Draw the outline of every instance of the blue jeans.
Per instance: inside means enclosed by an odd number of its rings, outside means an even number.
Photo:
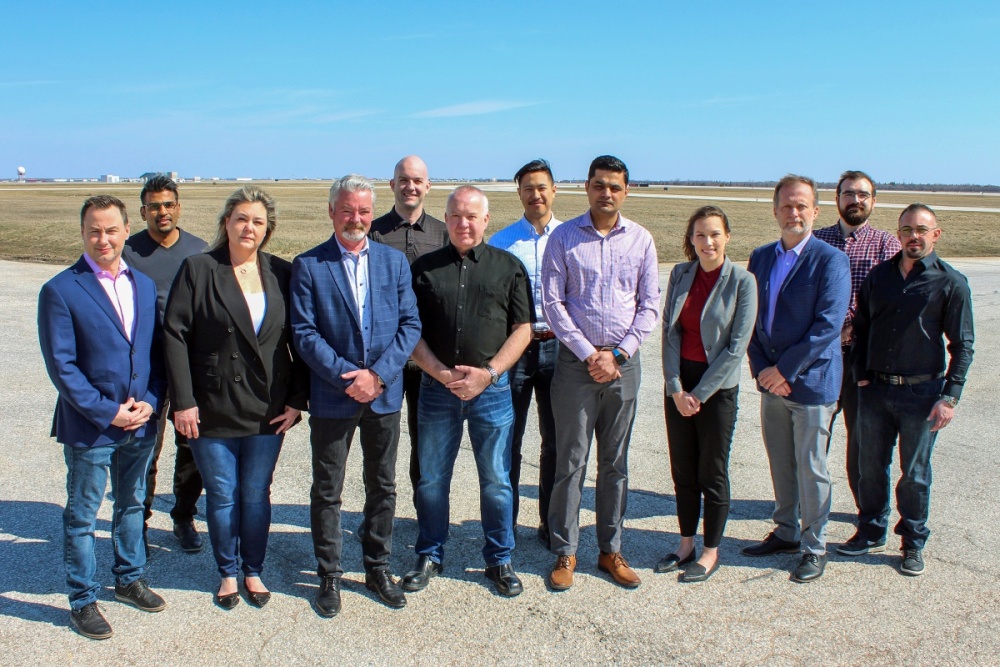
[[[531,400],[533,392],[537,410],[540,441],[538,496],[540,524],[547,532],[549,503],[554,482],[556,461],[555,426],[550,395],[550,390],[560,343],[555,338],[544,341],[532,341],[521,357],[509,371],[514,418],[511,458],[511,470],[510,479],[513,491],[513,525],[517,526],[519,510],[519,487],[522,458],[522,444],[528,418]]]
[[[95,531],[97,514],[103,500],[110,472],[112,495],[114,500],[111,536],[115,562],[113,570],[118,584],[127,586],[142,576],[146,562],[143,537],[144,507],[146,474],[155,442],[155,433],[140,439],[130,435],[116,444],[87,448],[64,445],[64,457],[67,468],[67,502],[63,517],[65,545],[65,566],[71,609],[76,610],[96,601],[100,586],[96,580]]]
[[[238,570],[237,553],[242,560],[242,568],[245,576],[259,576],[263,568],[271,519],[270,489],[274,471],[282,445],[284,435],[256,435],[230,438],[200,438],[191,440],[190,445],[205,485],[207,516],[210,540],[221,578],[236,577]]]
[[[898,437],[901,475],[896,487],[896,502],[900,518],[894,532],[901,536],[904,547],[923,549],[930,532],[926,526],[928,516],[931,479],[931,456],[937,433],[930,431],[931,422],[926,421],[943,388],[944,381],[939,379],[912,385],[892,385],[874,382],[859,389],[859,533],[870,542],[884,539],[888,529],[890,468],[894,448]]]
[[[443,385],[425,374],[421,385],[418,410],[420,426],[419,439],[420,479],[416,495],[419,533],[415,552],[438,563],[443,561],[450,520],[449,495],[452,476],[463,433],[463,422],[468,421],[469,435],[479,475],[481,518],[486,542],[482,552],[487,566],[509,563],[514,545],[512,516],[513,494],[510,482],[511,440],[514,419],[508,378],[505,372],[495,386],[489,386],[477,397],[465,402],[453,394]]]

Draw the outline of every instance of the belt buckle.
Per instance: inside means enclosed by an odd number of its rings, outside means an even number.
[[[888,377],[890,385],[900,386],[904,384],[903,380],[905,379],[901,376],[897,375],[889,375]]]

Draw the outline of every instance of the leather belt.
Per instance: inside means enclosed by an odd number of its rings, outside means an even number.
[[[545,341],[554,339],[556,337],[553,331],[548,330],[546,331],[533,331],[532,336],[532,340],[537,341]]]
[[[882,383],[893,385],[912,385],[942,378],[944,373],[913,375],[895,375],[878,372],[874,374],[876,380]]]

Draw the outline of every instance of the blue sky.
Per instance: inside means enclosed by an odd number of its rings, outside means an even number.
[[[844,168],[862,168],[882,182],[1000,183],[1000,2],[880,2],[876,3],[472,2],[239,3],[231,2],[109,3],[2,2],[0,36],[5,58],[0,81],[0,178],[11,177],[20,164],[34,177],[123,175],[170,169],[184,176],[330,178],[352,171],[387,178],[397,158],[413,152],[424,157],[434,178],[508,177],[535,156],[550,159],[558,178],[584,178],[590,159],[605,152],[620,156],[638,179],[776,179],[788,171],[833,181]]]

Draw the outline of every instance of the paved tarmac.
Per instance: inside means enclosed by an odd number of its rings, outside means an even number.
[[[0,663],[4,665],[119,665],[564,664],[568,665],[755,664],[1000,664],[999,505],[996,492],[1000,469],[993,374],[1000,370],[1000,259],[953,261],[973,285],[978,352],[956,421],[937,439],[926,575],[914,579],[899,574],[896,536],[885,554],[851,559],[835,555],[833,548],[852,534],[853,504],[844,476],[843,431],[838,424],[830,464],[834,479],[833,516],[828,530],[830,561],[824,578],[802,586],[788,580],[797,556],[743,557],[739,549],[763,537],[771,528],[772,490],[760,434],[759,399],[745,372],[732,459],[732,510],[721,552],[724,565],[708,583],[681,585],[674,574],[654,575],[651,567],[677,544],[677,527],[663,422],[659,332],[644,344],[642,395],[631,448],[630,485],[624,552],[644,581],[638,590],[622,590],[596,569],[592,464],[585,493],[577,584],[565,593],[548,592],[544,582],[554,559],[534,539],[537,509],[534,427],[526,437],[520,524],[513,564],[524,580],[525,592],[515,600],[498,597],[483,575],[477,479],[467,442],[460,454],[452,489],[452,526],[444,573],[400,611],[384,607],[364,588],[360,544],[350,535],[345,538],[343,612],[335,619],[318,617],[309,604],[318,589],[309,531],[308,495],[311,477],[307,425],[297,426],[288,436],[275,474],[273,522],[264,579],[275,595],[264,610],[243,603],[228,613],[211,604],[218,580],[210,548],[192,556],[179,551],[170,531],[172,459],[169,443],[160,467],[148,578],[170,605],[160,614],[148,614],[113,601],[109,501],[99,516],[97,544],[102,607],[116,634],[103,643],[82,638],[70,629],[62,559],[61,513],[65,500],[65,469],[60,446],[48,437],[55,392],[45,373],[38,349],[35,317],[38,288],[61,267],[0,262],[0,301],[5,304],[0,352]],[[400,444],[398,513],[391,568],[400,575],[412,566],[417,527],[406,473],[408,448],[405,433]],[[344,507],[344,528],[356,529],[363,503],[360,455],[356,450],[349,461]]]

